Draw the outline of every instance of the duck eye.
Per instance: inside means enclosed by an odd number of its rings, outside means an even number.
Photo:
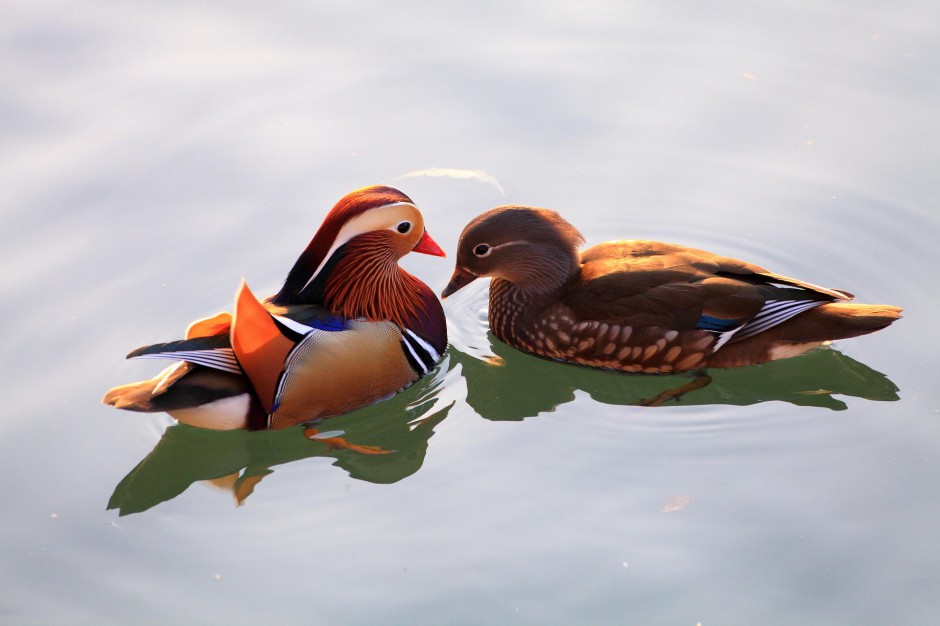
[[[403,221],[397,225],[397,231],[400,233],[405,234],[409,232],[411,228],[411,223],[407,221]]]
[[[478,257],[485,257],[490,253],[491,249],[488,244],[479,244],[473,249],[473,253]]]

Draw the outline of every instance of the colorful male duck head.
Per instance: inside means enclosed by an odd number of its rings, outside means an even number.
[[[328,214],[320,228],[291,270],[282,288],[272,299],[273,304],[318,304],[350,311],[343,301],[351,295],[357,301],[356,294],[350,294],[359,285],[376,280],[382,281],[384,274],[394,273],[398,260],[411,251],[443,257],[445,253],[426,232],[422,215],[408,196],[395,188],[384,186],[370,186],[352,192],[340,199]]]

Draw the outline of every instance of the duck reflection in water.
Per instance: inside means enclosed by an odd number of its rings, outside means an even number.
[[[773,400],[840,411],[848,407],[837,395],[880,401],[898,401],[898,388],[883,374],[831,348],[820,348],[800,356],[748,368],[709,370],[707,374],[633,375],[559,364],[517,351],[487,333],[488,349],[450,347],[443,362],[433,375],[384,402],[313,424],[276,431],[211,431],[181,424],[169,427],[152,451],[117,485],[107,507],[124,515],[141,512],[179,495],[199,480],[232,493],[237,504],[241,505],[273,467],[312,457],[329,457],[352,478],[378,484],[392,484],[416,473],[423,464],[434,429],[447,417],[455,402],[438,407],[444,387],[453,387],[457,371],[466,381],[466,403],[482,418],[497,421],[520,420],[547,412],[574,400],[578,391],[586,392],[593,400],[612,405],[724,405],[745,406]]]
[[[849,396],[879,401],[897,401],[898,387],[883,374],[829,347],[819,348],[803,355],[747,368],[715,369],[692,373],[665,375],[634,375],[556,363],[518,351],[498,340],[488,331],[489,355],[478,355],[480,351],[463,352],[451,346],[450,357],[455,366],[459,364],[467,386],[466,401],[481,417],[492,420],[520,420],[552,410],[575,399],[577,390],[585,392],[598,402],[615,405],[655,406],[728,405],[743,406],[769,401],[782,401],[797,405],[843,410],[848,406],[835,395]]]
[[[435,374],[394,397],[351,413],[332,417],[324,421],[275,431],[209,430],[181,424],[170,426],[150,453],[119,482],[110,499],[107,509],[117,509],[121,516],[144,511],[184,493],[193,483],[201,481],[233,494],[236,504],[242,505],[262,480],[277,466],[313,457],[334,458],[333,465],[345,470],[352,478],[380,484],[395,483],[415,473],[422,466],[434,428],[445,419],[454,403],[438,407],[447,359]]]

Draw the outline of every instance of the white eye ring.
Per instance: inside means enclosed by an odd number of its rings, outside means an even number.
[[[474,255],[480,258],[488,256],[492,252],[492,247],[488,244],[482,243],[474,247],[473,252]]]
[[[402,221],[397,225],[396,229],[398,233],[404,234],[408,233],[411,229],[412,225],[410,221]]]

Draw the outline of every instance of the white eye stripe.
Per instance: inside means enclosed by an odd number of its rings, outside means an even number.
[[[320,273],[325,265],[336,251],[354,237],[384,227],[378,223],[386,210],[402,207],[410,207],[416,211],[419,210],[413,204],[405,202],[397,202],[371,209],[349,220],[339,231],[333,244],[319,265],[298,293],[304,291]],[[401,220],[389,228],[394,231]]]
[[[492,245],[484,243],[478,245],[474,247],[474,255],[481,258],[489,255],[495,250],[505,247],[515,245],[522,245],[530,243],[522,239],[517,241],[512,241],[497,245]],[[489,248],[482,254],[477,254],[476,249],[483,244]]]

